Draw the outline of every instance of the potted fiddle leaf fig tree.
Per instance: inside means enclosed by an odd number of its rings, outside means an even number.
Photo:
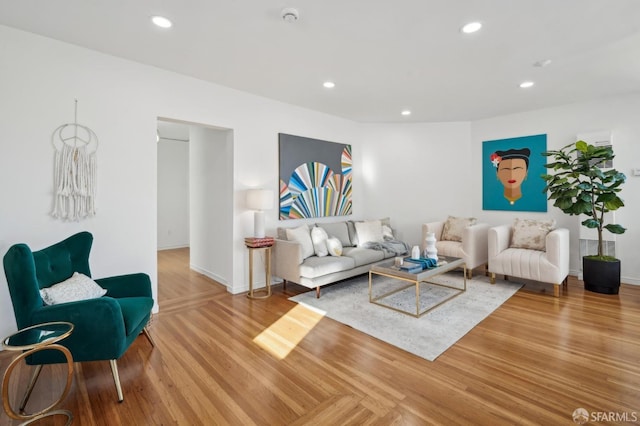
[[[543,156],[552,157],[553,162],[544,165],[548,169],[554,170],[554,174],[545,174],[541,177],[547,182],[543,192],[549,191],[548,200],[554,200],[554,205],[568,215],[584,215],[588,217],[580,223],[585,227],[597,230],[598,240],[598,254],[583,256],[583,278],[586,290],[607,294],[618,294],[620,283],[620,260],[603,254],[603,231],[607,231],[616,234],[622,234],[627,230],[620,225],[611,223],[605,224],[605,213],[616,210],[624,206],[623,200],[617,195],[626,179],[625,175],[612,168],[606,169],[606,164],[615,157],[611,146],[595,146],[584,141],[579,141],[568,145],[559,150],[553,150],[542,153]]]

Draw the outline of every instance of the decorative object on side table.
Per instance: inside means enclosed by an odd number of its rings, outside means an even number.
[[[9,417],[19,420],[28,420],[23,425],[35,422],[45,417],[60,415],[67,416],[67,426],[72,423],[73,415],[69,410],[55,409],[66,397],[71,387],[73,376],[73,358],[70,351],[64,346],[57,343],[68,337],[75,327],[72,323],[59,321],[34,325],[23,329],[2,340],[2,348],[11,351],[21,351],[20,355],[11,362],[4,374],[2,385],[2,396],[4,409]],[[41,351],[54,351],[56,350],[63,354],[67,364],[67,376],[65,386],[59,398],[49,406],[33,414],[28,414],[24,411],[32,390],[31,384],[27,387],[17,413],[10,404],[9,387],[13,370],[27,357]],[[34,373],[39,375],[42,365],[36,365]]]
[[[246,202],[247,208],[254,210],[254,237],[259,238],[265,237],[264,215],[264,211],[272,209],[274,204],[274,194],[272,190],[264,189],[249,189],[246,194]]]
[[[614,211],[624,206],[623,200],[617,195],[626,179],[625,175],[614,169],[603,169],[615,156],[611,146],[595,146],[581,140],[556,151],[545,152],[541,155],[553,157],[554,162],[545,165],[545,167],[554,171],[553,175],[545,174],[541,176],[547,183],[544,192],[549,191],[548,199],[555,199],[554,205],[569,215],[585,215],[589,217],[580,223],[587,228],[598,230],[598,254],[583,257],[583,278],[586,290],[607,294],[618,294],[621,274],[620,260],[610,256],[605,256],[603,252],[603,238],[602,233],[604,229],[615,234],[622,234],[627,230],[619,224],[604,224],[605,213]]]
[[[255,248],[272,246],[274,243],[274,237],[264,237],[260,238],[256,237],[249,237],[245,238],[245,246]]]

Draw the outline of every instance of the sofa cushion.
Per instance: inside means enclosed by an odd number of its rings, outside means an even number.
[[[276,235],[277,239],[284,240],[288,240],[286,234],[286,229],[288,229],[289,228],[282,227],[278,227],[276,231]]]
[[[462,241],[462,236],[465,228],[472,225],[476,223],[476,218],[469,218],[449,216],[446,221],[444,225],[441,237],[441,240],[452,241]]]
[[[302,250],[302,258],[305,259],[309,257],[314,255],[314,249],[313,244],[311,238],[309,227],[307,225],[303,225],[297,228],[290,228],[286,229],[287,240],[297,242],[301,244]]]
[[[510,248],[520,248],[533,250],[546,251],[546,237],[548,233],[555,229],[555,220],[542,220],[520,219],[516,218],[513,225],[510,244]]]
[[[328,251],[328,253],[332,256],[341,256],[343,252],[343,247],[340,241],[337,237],[332,237],[327,239],[326,244]]]
[[[395,238],[393,231],[391,227],[386,225],[382,225],[382,231],[383,239],[386,240],[391,240]]]
[[[348,257],[353,259],[356,267],[379,261],[384,260],[384,252],[380,250],[376,250],[359,247],[350,247],[348,248],[344,248],[343,253],[343,257]]]
[[[351,242],[350,246],[357,246],[358,242],[357,235],[355,227],[355,222],[350,220],[351,221],[347,221],[347,225],[349,237]]]
[[[348,230],[347,224],[344,220],[340,222],[328,223],[317,223],[316,226],[323,228],[327,233],[329,237],[337,237],[340,241],[343,247],[347,247],[352,245]]]
[[[300,276],[308,278],[314,278],[333,273],[350,270],[356,266],[353,258],[342,256],[337,257],[335,256],[329,256],[321,257],[313,256],[304,260],[304,261],[300,266]]]
[[[320,227],[314,226],[311,230],[311,237],[314,249],[316,256],[320,257],[327,256],[329,253],[327,246],[327,239],[329,238],[325,230]]]
[[[461,242],[453,241],[437,241],[436,244],[436,248],[439,256],[447,256],[460,258],[464,258],[465,254],[463,250],[463,246]]]
[[[380,220],[370,220],[372,221],[355,222],[355,226],[358,240],[358,247],[361,247],[370,242],[382,242],[384,241],[382,229],[382,225]]]

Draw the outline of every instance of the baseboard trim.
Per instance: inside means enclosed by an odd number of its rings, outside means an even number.
[[[191,269],[201,274],[206,276],[223,285],[228,288],[229,288],[229,286],[226,280],[222,277],[212,272],[202,268],[198,267],[194,264],[190,264],[190,269]]]
[[[191,246],[188,244],[184,244],[182,245],[169,246],[159,247],[158,246],[157,251],[169,250],[176,249],[184,248],[188,248]]]

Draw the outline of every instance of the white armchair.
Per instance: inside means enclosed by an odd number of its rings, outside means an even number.
[[[437,240],[436,245],[439,255],[463,258],[465,262],[468,273],[468,278],[471,278],[473,269],[486,264],[488,259],[487,244],[487,237],[489,228],[489,224],[478,223],[465,227],[462,233],[462,241],[451,241],[441,240],[444,227],[445,221],[433,222],[422,224],[422,250],[425,251],[425,240],[428,232],[433,232]]]
[[[560,285],[566,286],[569,269],[569,230],[564,228],[554,229],[546,235],[545,244],[546,251],[523,248],[512,248],[510,245],[513,229],[511,225],[502,225],[488,229],[488,269],[491,275],[491,283],[495,283],[495,274],[503,274],[507,280],[509,276],[522,278],[540,282],[554,284],[554,296],[559,297]]]

